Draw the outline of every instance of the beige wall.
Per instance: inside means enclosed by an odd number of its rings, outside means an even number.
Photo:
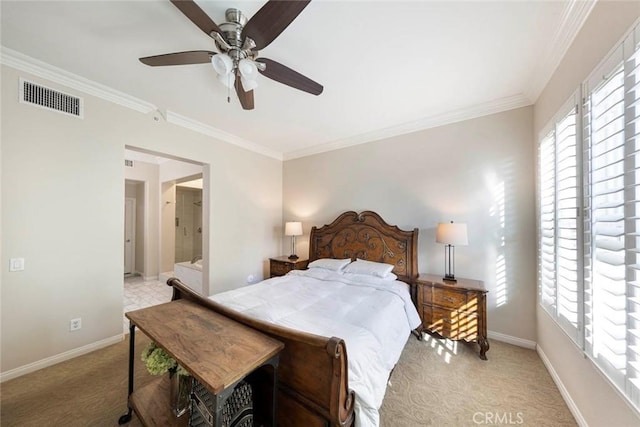
[[[531,342],[535,340],[535,309],[536,287],[535,279],[534,154],[532,135],[532,108],[527,107],[380,141],[284,162],[284,196],[283,221],[302,220],[305,235],[298,239],[297,254],[308,253],[309,227],[328,223],[345,210],[374,210],[387,221],[404,229],[419,228],[419,266],[422,273],[444,274],[444,246],[435,243],[435,229],[438,222],[456,221],[468,223],[469,246],[456,248],[456,276],[483,280],[488,290],[488,324],[491,331]]]
[[[549,361],[579,412],[583,422],[592,427],[603,426],[640,426],[640,417],[613,388],[589,359],[585,358],[583,354],[541,308],[537,306],[538,345]],[[587,21],[535,105],[535,135],[537,135],[561,106],[579,86],[640,16],[640,2],[635,1],[621,2],[604,1],[597,3]]]
[[[161,163],[160,168],[160,174],[159,178],[161,183],[169,181],[183,180],[184,178],[196,176],[202,174],[202,165],[190,163],[189,162],[172,159]]]
[[[210,206],[211,228],[206,237],[210,255],[208,276],[211,284],[210,293],[242,286],[250,273],[262,278],[265,258],[278,252],[281,236],[277,233],[282,223],[282,162],[152,118],[105,101],[3,66],[1,111],[2,193],[1,370],[3,374],[122,334],[124,167],[124,146],[128,145],[184,158],[199,160],[210,166],[206,173],[211,176],[211,186],[204,198],[215,201]],[[85,98],[85,119],[78,119],[17,102],[20,76]],[[26,271],[9,273],[7,268],[10,257],[25,257]],[[69,319],[82,317],[82,330],[68,333]]]

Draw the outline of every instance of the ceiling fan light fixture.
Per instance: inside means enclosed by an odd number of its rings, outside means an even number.
[[[247,78],[241,75],[241,81],[243,88],[245,92],[248,92],[258,87],[258,84],[256,80]]]
[[[228,54],[224,53],[222,54],[213,55],[211,59],[212,65],[214,69],[219,76],[226,76],[232,73],[234,66],[233,61]]]
[[[238,65],[241,76],[247,79],[255,80],[258,74],[258,70],[256,65],[254,61],[249,59],[245,58],[240,60]]]
[[[230,73],[226,75],[218,75],[217,78],[222,84],[228,88],[233,88],[235,83],[235,75],[234,73]]]

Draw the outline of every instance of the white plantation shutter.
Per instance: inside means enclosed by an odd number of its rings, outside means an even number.
[[[578,339],[578,319],[579,311],[578,306],[579,298],[578,279],[581,275],[578,267],[582,265],[579,259],[577,242],[579,222],[578,218],[579,206],[578,164],[577,121],[577,105],[574,104],[568,114],[560,120],[556,126],[557,166],[557,196],[556,200],[557,230],[558,237],[557,242],[558,251],[557,262],[557,277],[558,299],[557,315],[561,324],[570,335],[576,340]]]
[[[640,127],[639,123],[640,117],[640,26],[626,39],[624,46],[625,68],[625,143],[627,147],[627,160],[626,167],[629,186],[627,192],[627,212],[629,233],[627,261],[630,266],[626,290],[627,326],[628,331],[626,347],[627,357],[625,392],[636,406],[640,407]]]
[[[625,238],[625,176],[624,105],[623,68],[621,63],[608,78],[590,92],[585,107],[588,135],[587,154],[589,161],[589,171],[586,179],[591,199],[590,209],[587,215],[590,227],[591,246],[589,250],[587,268],[589,273],[585,282],[585,291],[589,296],[590,305],[585,311],[587,326],[586,347],[606,371],[618,377],[626,364],[626,318],[625,313],[626,261]]]
[[[638,103],[640,103],[640,63],[636,30],[634,31],[585,84],[585,158],[588,159],[585,178],[589,206],[585,211],[585,250],[585,344],[587,353],[620,390],[636,407],[640,407],[640,300],[639,282],[640,260],[640,142],[636,123],[639,119]]]
[[[540,304],[577,343],[636,409],[640,410],[640,26],[637,26],[603,62],[583,84],[581,110],[570,104],[562,108],[540,140],[538,155],[538,274]]]
[[[540,301],[542,305],[550,314],[554,315],[556,308],[556,291],[555,228],[555,134],[553,131],[541,140],[539,151],[539,210],[538,214],[539,222],[538,256],[539,262],[539,283]]]
[[[578,244],[578,228],[581,224],[578,218],[580,203],[580,188],[578,167],[577,110],[576,99],[572,98],[562,110],[563,114],[552,121],[552,130],[541,140],[539,148],[539,240],[538,244],[539,260],[539,285],[540,303],[575,341],[579,342],[581,335],[578,326],[580,302],[581,256],[582,251]]]

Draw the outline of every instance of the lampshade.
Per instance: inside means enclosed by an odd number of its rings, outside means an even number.
[[[256,79],[258,72],[256,64],[250,59],[244,58],[239,61],[238,65],[238,69],[240,73],[242,86],[245,92],[248,92],[258,87]]]
[[[243,77],[253,80],[257,77],[258,73],[257,67],[255,63],[250,59],[244,58],[239,61],[238,66],[240,72]]]
[[[218,54],[212,56],[211,59],[212,65],[215,71],[221,76],[225,76],[231,73],[233,69],[233,61],[228,54]]]
[[[456,246],[463,246],[468,245],[467,226],[465,223],[455,223],[452,222],[448,223],[439,223],[436,232],[436,242]]]
[[[286,222],[285,227],[285,235],[288,236],[299,236],[303,234],[302,231],[302,226],[301,222]]]
[[[229,88],[233,88],[234,87],[235,79],[235,73],[231,73],[227,75],[218,75],[217,78],[222,84]]]
[[[245,92],[248,92],[258,87],[258,84],[256,80],[249,79],[244,77],[245,76],[241,76],[241,81],[243,88]]]

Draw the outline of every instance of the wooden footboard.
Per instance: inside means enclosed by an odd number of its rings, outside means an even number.
[[[249,317],[234,311],[196,293],[176,278],[172,278],[166,283],[173,287],[173,300],[182,299],[190,300],[264,333],[284,343],[285,347],[281,353],[278,376],[278,425],[283,427],[350,426],[354,425],[354,392],[349,389],[346,346],[343,340],[335,337],[327,338],[290,329]]]

